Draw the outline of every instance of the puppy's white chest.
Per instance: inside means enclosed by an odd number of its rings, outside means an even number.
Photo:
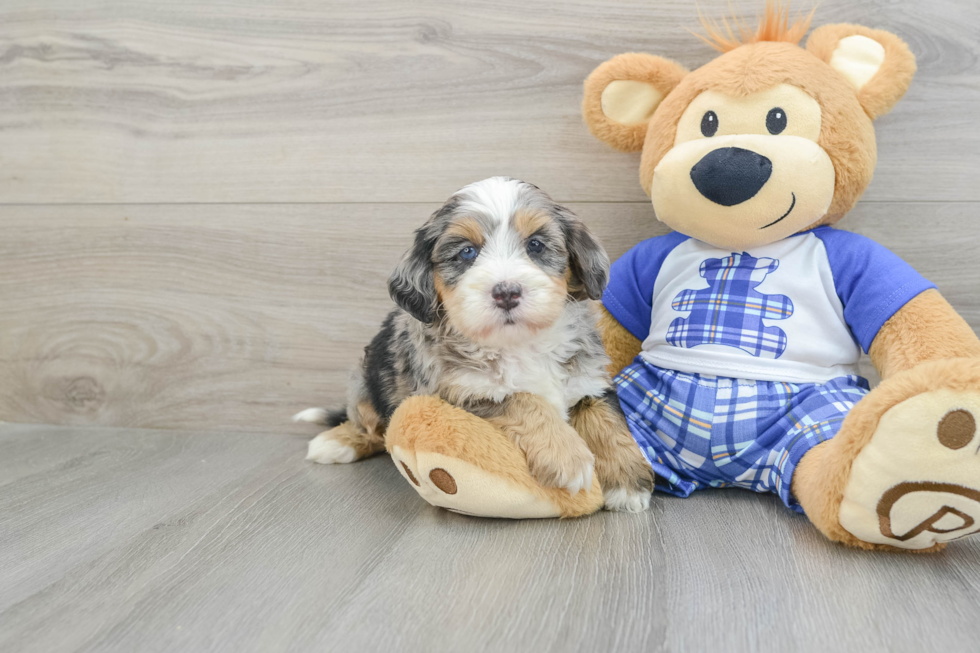
[[[501,402],[514,393],[531,393],[541,396],[554,406],[564,417],[569,408],[580,400],[582,395],[571,397],[568,391],[578,395],[580,388],[575,384],[569,384],[569,373],[561,363],[547,353],[528,351],[488,354],[485,358],[487,365],[487,371],[467,371],[464,378],[460,380],[476,395],[480,395],[495,402]]]
[[[558,392],[567,376],[561,366],[556,364],[547,355],[528,353],[522,356],[510,356],[502,357],[496,367],[495,381],[504,389],[510,389],[514,392],[531,392],[545,395]]]

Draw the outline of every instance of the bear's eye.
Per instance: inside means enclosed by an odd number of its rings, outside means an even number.
[[[766,124],[768,130],[771,134],[776,135],[784,131],[787,125],[787,118],[785,113],[782,109],[777,107],[770,110],[767,115]]]
[[[718,129],[718,118],[715,112],[709,111],[704,114],[701,123],[701,132],[706,137],[711,137],[715,135]]]

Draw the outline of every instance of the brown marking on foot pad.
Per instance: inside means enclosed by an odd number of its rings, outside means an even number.
[[[951,506],[944,506],[931,516],[923,521],[903,535],[897,535],[892,531],[890,513],[892,508],[898,500],[908,494],[921,491],[947,493],[959,495],[980,503],[980,491],[954,484],[931,482],[906,482],[892,487],[882,495],[877,507],[880,531],[885,536],[903,542],[909,540],[925,531],[943,534],[972,527],[975,523],[975,518]],[[948,514],[953,514],[964,520],[963,525],[953,529],[942,530],[935,528],[935,524]],[[965,533],[962,537],[973,533]]]
[[[420,484],[411,471],[404,462],[400,463],[406,473],[410,481],[415,485],[420,487]]]
[[[972,414],[965,410],[960,409],[951,411],[944,416],[937,427],[937,436],[942,445],[953,450],[961,449],[971,442],[976,431],[976,422]]]
[[[430,471],[429,476],[430,480],[443,492],[451,495],[457,493],[457,486],[454,478],[445,470],[441,468],[435,468]]]

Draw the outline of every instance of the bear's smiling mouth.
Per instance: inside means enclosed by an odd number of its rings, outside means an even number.
[[[791,205],[787,211],[781,217],[774,221],[764,226],[759,228],[761,230],[772,226],[778,223],[787,217],[791,213],[795,206],[796,199],[795,197],[795,193],[791,193],[792,197],[792,201]]]

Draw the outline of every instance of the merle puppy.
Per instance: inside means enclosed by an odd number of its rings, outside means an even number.
[[[308,459],[321,463],[347,463],[383,450],[386,424],[397,406],[410,395],[435,395],[486,419],[503,430],[525,453],[531,473],[542,484],[576,493],[591,486],[594,468],[604,491],[607,508],[634,510],[646,509],[653,480],[648,469],[635,465],[634,444],[609,382],[607,357],[596,326],[595,300],[600,298],[608,277],[609,258],[591,232],[569,211],[531,183],[496,176],[459,189],[415,234],[415,241],[388,281],[391,296],[399,307],[387,317],[351,378],[346,409],[332,413],[322,409],[308,409],[295,418],[332,427],[309,442]]]

